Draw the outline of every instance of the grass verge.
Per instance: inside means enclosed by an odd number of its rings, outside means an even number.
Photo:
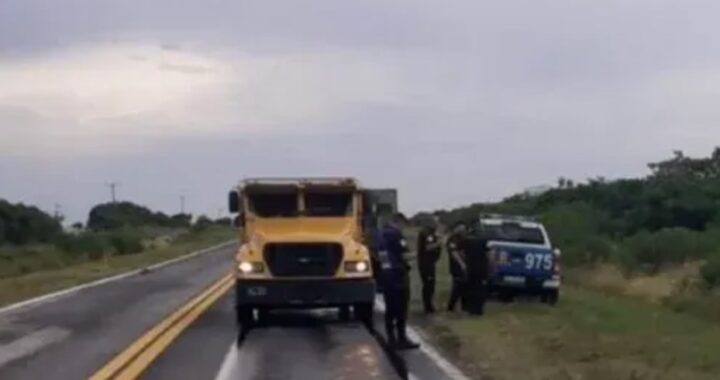
[[[577,286],[564,286],[560,303],[554,308],[532,300],[520,300],[506,305],[495,301],[488,303],[486,315],[477,317],[459,313],[449,314],[443,311],[431,316],[414,313],[413,320],[440,349],[472,378],[499,380],[522,379],[582,379],[586,380],[623,379],[633,380],[646,379],[660,380],[671,379],[716,379],[720,369],[720,327],[711,319],[698,317],[669,308],[661,303],[646,301],[637,297],[617,295]],[[444,255],[438,266],[438,285],[436,301],[439,310],[443,310],[448,297],[450,281],[447,275],[447,259]],[[421,310],[419,282],[417,274],[413,273],[413,310]]]
[[[147,250],[140,253],[131,255],[111,256],[98,260],[79,263],[56,269],[39,271],[19,276],[0,279],[0,307],[51,292],[67,288],[127,271],[140,268],[171,259],[232,239],[236,236],[236,231],[230,228],[220,227],[212,227],[201,231],[192,232],[182,235],[167,246]]]

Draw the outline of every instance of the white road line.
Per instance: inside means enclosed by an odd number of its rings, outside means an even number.
[[[415,329],[409,326],[408,325],[407,330],[409,338],[416,341],[421,344],[420,350],[434,362],[445,374],[450,380],[471,380],[461,372],[456,366],[446,359],[424,339],[420,333]],[[379,298],[376,298],[375,305],[376,309],[382,312],[385,312],[385,305],[383,300]],[[409,373],[408,377],[411,380],[418,378],[413,374]]]
[[[166,266],[190,259],[197,256],[235,243],[234,239],[233,241],[223,243],[170,260],[165,261],[151,266],[123,273],[66,289],[23,301],[0,308],[0,315],[12,311],[41,304],[62,297],[70,295],[85,289],[120,280],[147,272],[159,269]]]
[[[35,353],[44,347],[57,342],[64,340],[70,335],[70,331],[57,327],[49,327],[34,332],[5,345],[0,345],[0,367],[10,362]]]
[[[237,379],[237,375],[240,371],[239,366],[239,351],[236,343],[234,341],[233,343],[228,351],[225,356],[222,364],[216,376],[215,375],[215,380],[226,380]]]

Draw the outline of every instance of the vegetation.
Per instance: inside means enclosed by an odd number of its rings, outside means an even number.
[[[54,218],[35,207],[21,204],[12,204],[4,200],[0,199],[0,245],[7,244],[21,245],[25,244],[51,242],[62,233],[62,228],[59,220]]]
[[[145,255],[153,250],[190,237],[195,238],[206,232],[212,235],[217,230],[229,230],[229,219],[212,220],[206,217],[198,218],[195,224],[191,224],[192,216],[188,214],[166,215],[129,202],[101,204],[91,209],[86,228],[80,223],[76,223],[66,232],[62,230],[60,219],[51,216],[36,208],[0,200],[0,280],[20,276],[40,271],[57,270],[71,267],[94,261],[107,260],[115,257],[140,254]]]
[[[175,228],[187,228],[191,226],[192,215],[186,214],[178,214],[169,216],[161,212],[154,212],[145,207],[128,202],[118,202],[101,204],[94,207],[90,211],[87,223],[87,228],[94,230],[107,230],[141,225],[148,226],[166,227]]]
[[[490,302],[485,316],[480,318],[457,314],[438,313],[432,317],[416,316],[416,323],[470,374],[495,379],[714,379],[720,369],[720,330],[717,326],[720,316],[720,154],[719,147],[707,158],[691,158],[678,151],[669,160],[649,164],[650,173],[644,178],[612,180],[597,177],[581,184],[561,177],[556,186],[540,194],[518,194],[497,203],[480,203],[456,209],[417,214],[412,220],[418,224],[436,215],[445,226],[460,220],[471,223],[482,213],[500,213],[534,215],[546,224],[555,245],[563,250],[564,278],[561,300],[556,307],[521,300],[508,304]],[[445,260],[440,260],[438,271],[438,302],[446,302],[450,285]],[[414,310],[421,310],[418,283],[413,292]]]
[[[720,246],[720,148],[716,148],[709,158],[691,158],[678,151],[668,160],[649,164],[650,173],[644,178],[609,181],[603,178],[590,179],[585,183],[576,183],[561,177],[556,187],[537,195],[527,193],[515,195],[497,203],[479,203],[449,211],[443,210],[434,212],[444,224],[476,220],[480,213],[503,213],[536,215],[545,223],[556,245],[562,249],[565,263],[571,265],[585,265],[606,262],[617,264],[629,272],[656,272],[666,267],[693,260],[709,260],[703,275],[708,286],[718,286],[713,274],[720,251],[716,247]],[[417,221],[427,218],[428,214],[424,213],[412,218]]]
[[[616,379],[698,379],[714,379],[720,369],[720,329],[716,323],[720,318],[720,305],[712,294],[684,294],[668,298],[662,303],[653,302],[648,298],[623,292],[620,288],[632,285],[621,275],[592,287],[587,278],[590,273],[598,276],[597,269],[573,269],[568,275],[572,281],[564,285],[560,302],[554,307],[530,300],[518,299],[512,303],[490,302],[483,317],[457,313],[439,312],[429,317],[419,313],[422,308],[420,283],[413,275],[412,310],[416,311],[412,319],[425,335],[472,378],[488,378],[497,380],[526,379],[582,379],[593,380]],[[438,262],[436,304],[441,311],[448,300],[451,282],[444,258]],[[585,285],[577,287],[578,278],[584,279]]]
[[[141,254],[127,255],[106,255],[100,260],[87,260],[76,254],[71,254],[50,246],[42,246],[13,248],[21,251],[22,255],[12,255],[12,261],[8,261],[7,251],[0,254],[0,306],[91,281],[130,270],[144,267],[227,241],[235,237],[235,231],[231,228],[214,226],[200,231],[189,231],[170,241],[152,242]],[[25,266],[25,271],[14,270],[19,266]]]

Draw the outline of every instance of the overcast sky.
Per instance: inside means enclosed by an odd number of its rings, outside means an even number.
[[[716,0],[492,0],[423,1],[415,0],[254,0],[0,0],[0,198],[36,204],[50,212],[57,202],[70,221],[84,220],[90,205],[110,199],[106,181],[121,182],[117,196],[169,212],[179,211],[179,195],[185,194],[189,211],[215,216],[225,205],[225,192],[242,177],[258,175],[354,175],[367,185],[399,187],[403,209],[409,212],[500,198],[533,186],[554,183],[560,175],[580,180],[593,176],[619,177],[645,175],[647,162],[668,157],[675,148],[692,155],[707,155],[720,141],[720,3]]]

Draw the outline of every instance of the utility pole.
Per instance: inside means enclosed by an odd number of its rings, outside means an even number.
[[[120,186],[120,183],[116,182],[110,182],[105,184],[110,188],[111,194],[112,203],[116,203],[116,187]]]
[[[57,203],[55,203],[54,206],[54,219],[58,220],[58,221],[62,219],[62,208],[61,204]]]
[[[185,197],[184,195],[180,195],[180,212],[181,214],[185,214]]]

